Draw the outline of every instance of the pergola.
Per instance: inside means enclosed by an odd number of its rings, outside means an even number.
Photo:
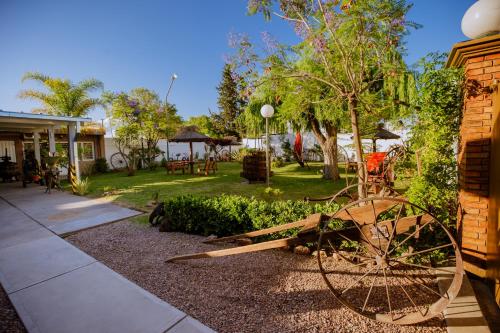
[[[173,138],[170,139],[171,142],[180,142],[189,143],[190,153],[189,163],[190,165],[190,174],[194,174],[193,146],[193,142],[206,142],[210,141],[210,138],[198,132],[196,126],[187,126],[180,129]]]
[[[81,123],[87,122],[91,122],[90,118],[59,116],[8,111],[0,110],[0,137],[6,138],[8,135],[23,134],[33,134],[34,151],[36,160],[41,163],[40,148],[40,133],[48,133],[49,153],[53,156],[56,152],[55,129],[66,128],[68,135],[68,151],[69,163],[74,169],[74,176],[79,180],[78,156],[78,152],[76,140],[79,132]],[[16,141],[16,154],[22,155],[23,146],[21,141]]]

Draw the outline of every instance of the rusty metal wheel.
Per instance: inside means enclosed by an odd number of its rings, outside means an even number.
[[[326,197],[313,198],[309,197],[304,197],[304,200],[308,202],[326,201],[328,204],[335,203],[342,205],[352,202],[356,201],[358,198],[358,187],[361,186],[365,195],[365,197],[371,195],[375,195],[383,197],[390,196],[400,196],[401,194],[397,191],[391,187],[382,182],[365,182],[360,184],[353,184],[349,186],[345,187],[333,195]]]
[[[328,202],[333,203],[334,202],[340,204],[347,202],[355,202],[358,198],[358,187],[361,186],[365,195],[365,196],[374,195],[383,197],[390,196],[399,196],[400,193],[384,183],[378,182],[365,182],[360,184],[353,184],[344,188],[335,194]]]
[[[334,214],[332,218],[322,224],[318,244],[318,260],[320,271],[329,289],[342,304],[361,315],[374,320],[401,325],[414,324],[438,316],[456,296],[461,286],[463,275],[463,263],[458,247],[452,235],[437,218],[427,211],[401,198],[372,196],[348,204]],[[325,256],[325,252],[334,255]],[[438,284],[438,278],[443,282]]]

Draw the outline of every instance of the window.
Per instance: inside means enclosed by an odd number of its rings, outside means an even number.
[[[11,162],[16,162],[16,155],[15,142],[13,141],[0,141],[0,156],[3,157],[7,156],[8,161]]]
[[[94,146],[93,142],[78,142],[78,155],[80,160],[85,161],[94,160],[95,158],[94,150]]]

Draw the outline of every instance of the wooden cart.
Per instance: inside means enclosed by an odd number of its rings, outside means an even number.
[[[384,322],[403,325],[416,323],[428,320],[440,314],[456,296],[461,286],[464,271],[461,256],[453,236],[438,219],[426,210],[411,203],[394,192],[384,191],[377,195],[369,195],[365,198],[349,202],[336,212],[328,214],[314,214],[302,220],[283,225],[233,236],[208,240],[204,243],[214,244],[232,242],[244,238],[250,239],[291,229],[299,228],[296,236],[200,253],[182,255],[170,258],[166,262],[175,262],[183,260],[219,257],[293,246],[315,244],[319,269],[329,290],[344,305],[353,311],[368,318]],[[438,277],[451,280],[447,287],[438,286]],[[368,189],[372,184],[364,184]]]

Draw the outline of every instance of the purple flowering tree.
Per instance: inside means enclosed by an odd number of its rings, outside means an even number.
[[[124,158],[129,175],[134,175],[140,158],[148,168],[153,170],[156,165],[155,158],[159,152],[157,146],[158,140],[172,134],[181,124],[181,120],[174,105],[163,105],[155,92],[145,88],[136,88],[127,93],[107,94],[108,107],[107,112],[115,128],[114,135],[115,144],[121,154]]]
[[[344,114],[343,120],[348,121],[352,130],[358,168],[358,177],[361,183],[366,179],[360,133],[361,121],[370,117],[374,118],[381,112],[390,109],[395,102],[387,92],[387,86],[407,72],[401,55],[404,51],[403,38],[411,27],[416,28],[417,24],[406,20],[406,15],[411,6],[403,0],[248,0],[248,9],[251,14],[262,13],[267,20],[274,16],[289,22],[302,41],[292,49],[293,56],[289,56],[286,62],[280,56],[268,57],[268,67],[261,79],[269,81],[277,81],[282,86],[286,86],[289,92],[309,90],[308,95],[304,95],[301,102],[305,104],[305,96],[309,96],[308,109],[315,108],[315,102],[324,108],[323,117],[335,113]],[[313,117],[309,123],[310,127],[318,126],[322,117]],[[323,125],[321,132],[328,132],[333,129]],[[360,197],[364,195],[360,186]]]

